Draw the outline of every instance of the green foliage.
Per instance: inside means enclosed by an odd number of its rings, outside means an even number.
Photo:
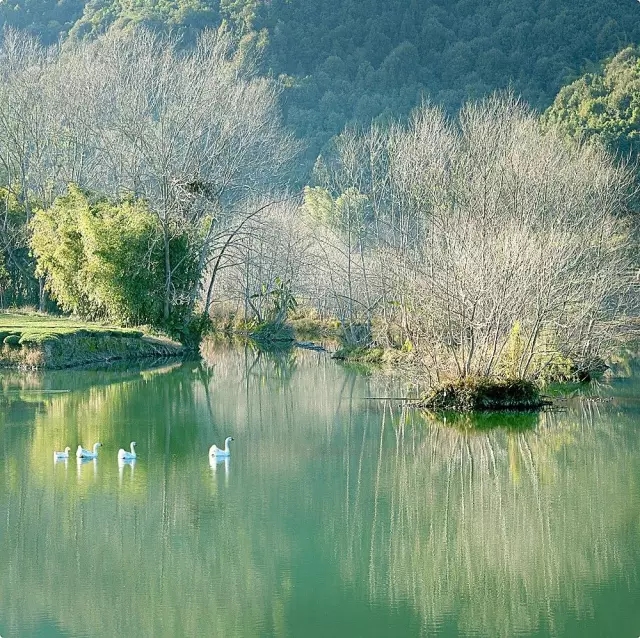
[[[124,323],[140,323],[157,321],[161,311],[159,294],[163,279],[162,264],[155,219],[142,201],[126,201],[116,206],[102,200],[90,209],[84,209],[84,213],[78,220],[86,261],[83,276],[91,285],[90,297],[95,306],[104,306],[108,318]]]
[[[261,292],[252,296],[251,299],[260,298],[267,301],[268,307],[264,316],[259,317],[259,321],[266,321],[266,323],[281,324],[285,321],[289,312],[294,312],[299,305],[291,290],[291,284],[290,280],[283,281],[281,277],[276,276],[272,284],[262,283]]]
[[[0,306],[4,306],[4,299],[3,299],[5,291],[8,290],[11,284],[11,280],[9,272],[6,267],[5,257],[4,254],[0,253]]]
[[[258,0],[220,0],[220,11],[234,26],[240,34],[245,34],[252,31],[255,21],[257,9],[259,4]]]
[[[88,211],[89,205],[86,197],[77,187],[70,187],[67,196],[57,198],[51,209],[38,211],[31,223],[32,232],[31,247],[37,261],[36,273],[41,276],[46,276],[48,289],[63,310],[85,316],[98,313],[96,308],[92,314],[91,302],[82,280],[82,273],[86,261],[83,252],[82,237],[78,229],[79,218]]]
[[[531,363],[531,376],[535,378],[539,384],[545,385],[556,382],[563,382],[576,379],[576,366],[572,359],[561,352],[556,340],[551,332],[547,330],[543,330],[537,341],[537,347]]]
[[[164,281],[163,256],[156,217],[150,213],[145,203],[139,200],[128,200],[115,204],[105,200],[92,201],[87,193],[72,185],[65,196],[58,197],[50,209],[37,211],[32,222],[32,250],[37,259],[37,272],[47,277],[47,288],[63,310],[91,319],[104,318],[117,323],[158,325],[161,319]],[[178,288],[191,283],[194,275],[194,266],[187,239],[178,234],[170,245],[173,262],[180,265],[174,273],[174,285]]]
[[[332,358],[345,361],[380,365],[384,362],[385,349],[379,347],[368,347],[345,345],[339,349],[333,354]]]
[[[518,378],[520,375],[520,367],[524,354],[526,345],[521,333],[521,326],[519,321],[516,321],[512,327],[509,337],[498,364],[496,368],[499,375],[505,378]]]
[[[94,37],[110,28],[128,28],[142,26],[159,31],[169,31],[183,37],[185,41],[194,41],[199,31],[207,27],[215,27],[220,24],[219,3],[200,0],[136,0],[136,2],[124,2],[120,0],[88,0],[68,32],[71,39],[85,39]]]
[[[575,78],[586,65],[593,64],[627,45],[640,41],[640,23],[634,3],[611,0],[590,0],[585,3],[540,2],[532,0],[493,0],[471,3],[466,0],[419,2],[412,0],[334,0],[330,3],[310,3],[306,0],[273,0],[260,8],[254,26],[269,30],[268,66],[274,73],[294,79],[293,86],[285,92],[284,103],[287,122],[309,142],[310,163],[346,123],[366,123],[405,115],[425,97],[454,113],[464,100],[479,98],[493,91],[510,87],[536,109],[546,108],[563,84]]]
[[[496,368],[497,375],[505,379],[514,379],[519,378],[525,374],[524,367],[528,364],[525,376],[530,379],[535,379],[537,383],[542,385],[576,379],[576,364],[562,352],[550,330],[541,330],[535,342],[534,351],[530,359],[526,351],[528,337],[523,335],[520,321],[515,321],[506,344]]]
[[[0,187],[0,307],[19,306],[30,304],[38,304],[39,289],[37,280],[34,275],[35,263],[29,249],[27,221],[29,217],[28,208],[24,203],[18,200],[15,190],[5,187]]]
[[[401,351],[402,352],[407,354],[413,352],[414,348],[412,343],[409,339],[405,339],[404,343],[402,344]]]
[[[0,28],[9,27],[26,30],[40,38],[44,44],[53,44],[62,36],[66,35],[73,24],[82,15],[84,0],[19,0],[10,2],[6,0],[0,3]]]
[[[42,345],[49,342],[57,341],[60,337],[56,334],[51,332],[25,332],[20,336],[18,343],[21,345]]]
[[[636,160],[640,152],[640,49],[630,47],[623,50],[605,64],[598,72],[586,74],[560,91],[553,104],[544,115],[544,122],[549,125],[556,125],[572,138],[596,141],[622,158]]]
[[[477,411],[455,412],[448,411],[444,419],[441,413],[426,410],[422,413],[428,421],[434,424],[444,425],[448,428],[454,428],[465,433],[485,433],[491,430],[499,429],[511,432],[524,432],[534,430],[539,424],[540,417],[538,412],[534,410],[516,411],[512,410],[496,411]]]
[[[313,218],[324,223],[329,223],[334,215],[335,202],[328,191],[321,187],[315,187],[305,186],[304,191],[303,209]]]
[[[298,305],[297,301],[291,290],[291,284],[290,280],[284,281],[279,276],[275,278],[270,294],[273,305],[273,321],[283,322],[289,312],[295,311]]]
[[[163,322],[160,327],[170,336],[189,348],[196,347],[199,343],[203,335],[212,330],[212,322],[209,316],[203,313],[196,314],[190,316],[188,321],[186,321],[186,306],[178,306],[171,315],[168,322]]]
[[[293,329],[290,325],[279,322],[266,321],[257,325],[250,333],[250,338],[260,344],[267,344],[273,342],[290,342],[294,340],[294,333]]]
[[[311,217],[336,230],[344,235],[349,234],[354,237],[361,238],[365,235],[367,217],[368,197],[353,187],[349,187],[346,191],[342,193],[334,200],[330,193],[325,188],[305,186],[303,207]]]
[[[366,227],[366,217],[368,200],[367,196],[361,193],[355,187],[350,187],[336,199],[335,206],[335,224],[344,232],[348,232],[360,237],[364,235]]]
[[[21,335],[13,334],[12,334],[5,337],[4,336],[3,343],[5,344],[12,347],[18,346],[20,343]]]

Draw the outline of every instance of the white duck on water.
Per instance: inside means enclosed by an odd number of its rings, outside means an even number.
[[[53,456],[54,454],[54,461],[59,460],[65,460],[69,459],[69,453],[71,449],[71,448],[67,446],[63,452],[58,451],[54,451]]]
[[[135,451],[136,442],[134,441],[130,443],[130,447],[131,451],[129,452],[121,448],[118,452],[118,460],[134,460],[138,457]]]
[[[84,459],[97,459],[98,455],[98,448],[103,445],[99,442],[96,442],[93,446],[93,451],[88,450],[83,448],[79,444],[76,453],[76,457]]]
[[[235,440],[231,437],[227,437],[225,440],[225,445],[224,449],[219,449],[216,445],[212,445],[209,450],[209,457],[229,457],[230,455],[229,443]]]

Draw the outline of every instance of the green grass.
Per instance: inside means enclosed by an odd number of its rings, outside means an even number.
[[[185,349],[178,343],[165,338],[147,336],[140,330],[91,323],[80,320],[34,313],[0,312],[0,368],[36,369],[47,368],[56,369],[98,364],[106,361],[142,359],[146,357],[179,356]]]
[[[138,330],[111,326],[103,326],[73,319],[34,313],[26,314],[14,312],[0,312],[0,343],[10,338],[8,343],[15,345],[15,335],[19,337],[19,344],[29,343],[38,344],[69,336],[104,336],[137,338],[142,336],[142,332]]]

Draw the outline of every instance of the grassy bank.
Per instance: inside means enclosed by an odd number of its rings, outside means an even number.
[[[33,313],[0,312],[0,367],[31,369],[58,369],[116,360],[135,360],[150,357],[179,356],[185,349],[178,343],[168,339],[150,336],[139,330],[93,324],[66,318]]]

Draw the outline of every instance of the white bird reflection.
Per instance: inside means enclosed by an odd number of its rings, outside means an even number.
[[[80,457],[76,457],[77,473],[79,481],[82,477],[82,467],[91,464],[93,467],[93,473],[94,481],[97,477],[97,458],[92,459]]]
[[[65,474],[67,473],[68,469],[68,465],[69,461],[68,458],[55,458],[54,456],[54,467],[58,465],[64,465],[65,470]]]
[[[130,481],[133,482],[134,476],[134,472],[136,463],[136,459],[126,459],[118,458],[119,484],[121,487],[123,482],[124,470],[125,466],[130,468]]]
[[[210,456],[209,459],[210,467],[211,467],[214,480],[217,478],[218,470],[218,466],[224,466],[225,485],[228,485],[230,458],[228,457],[220,457]]]

